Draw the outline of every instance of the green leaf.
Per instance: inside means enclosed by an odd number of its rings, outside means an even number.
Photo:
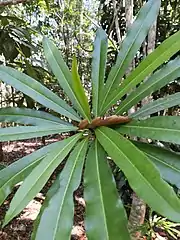
[[[32,171],[25,180],[21,186],[16,193],[10,205],[10,207],[7,213],[6,214],[4,222],[3,227],[9,223],[12,219],[24,209],[29,202],[29,201],[33,199],[36,195],[42,188],[45,184],[53,172],[69,153],[76,143],[82,136],[82,134],[76,134],[74,136],[59,142],[57,148],[52,150],[48,154]]]
[[[96,135],[99,141],[109,155],[124,173],[128,180],[130,185],[140,198],[141,198],[155,211],[173,221],[180,222],[180,201],[173,190],[161,177],[158,171],[145,154],[136,147],[128,140],[115,131],[109,128],[105,127],[101,127],[96,130]]]
[[[180,50],[180,31],[179,31],[173,35],[166,40],[150,54],[146,57],[130,75],[125,79],[117,90],[114,90],[107,100],[104,109],[103,113],[111,106],[114,104],[132,89],[134,88],[140,83],[161,65],[165,62],[169,60],[174,54]]]
[[[50,150],[55,150],[57,147],[59,143],[53,143],[34,152],[16,161],[12,164],[8,166],[4,169],[0,171],[0,205],[1,205],[8,195],[12,192],[14,185],[22,181],[29,175],[33,168],[35,168],[40,162],[47,154]]]
[[[93,142],[88,153],[85,169],[84,184],[84,195],[86,203],[85,226],[88,239],[100,239],[107,240],[111,239],[116,240],[131,240],[127,228],[127,220],[125,211],[122,203],[120,199],[116,188],[114,179],[109,166],[107,162],[106,153],[97,141]]]
[[[78,73],[77,61],[75,57],[74,56],[72,63],[72,87],[75,94],[79,102],[80,103],[87,118],[89,120],[91,119],[90,112],[90,110],[88,102],[88,98],[87,98],[83,87],[81,83],[79,74]]]
[[[121,114],[125,112],[140,101],[141,100],[155,91],[166,85],[168,83],[174,80],[179,77],[180,77],[180,57],[177,57],[175,60],[171,61],[161,69],[149,77],[149,79],[143,83],[128,96],[120,105],[116,110],[115,113],[117,114]]]
[[[114,96],[115,95],[111,95],[111,92],[117,88],[125,73],[125,72],[131,63],[135,55],[140,47],[146,36],[151,26],[154,22],[156,19],[159,12],[159,10],[161,2],[160,0],[149,0],[141,9],[136,19],[130,28],[125,39],[124,40],[121,46],[121,48],[117,58],[115,66],[112,68],[108,77],[105,87],[105,96],[102,103],[101,114],[104,114],[108,107],[106,105],[108,104],[107,97],[109,100],[109,93],[111,97],[111,101]]]
[[[152,162],[156,165],[159,170],[161,175],[165,180],[171,184],[177,186],[175,187],[180,188],[180,154],[167,150],[161,147],[159,147],[145,143],[141,143],[139,142],[133,141],[133,145],[134,143],[139,149],[145,153]]]
[[[174,93],[176,94],[169,95],[167,96],[154,101],[147,104],[142,107],[134,113],[130,115],[131,117],[136,119],[138,118],[142,118],[150,115],[151,114],[158,112],[162,110],[167,109],[171,107],[176,106],[180,104],[180,93]]]
[[[81,181],[81,177],[84,163],[85,156],[87,149],[88,143],[87,138],[79,143],[71,153],[63,170],[57,178],[55,182],[47,194],[46,199],[41,209],[41,211],[35,223],[35,227],[33,233],[32,240],[38,240],[44,239],[42,240],[46,240],[52,239],[50,240],[61,239],[66,240],[70,239],[73,222],[74,210],[73,193],[78,187]],[[53,215],[53,218],[48,217]]]
[[[61,54],[59,50],[54,44],[53,42],[48,39],[44,37],[43,41],[43,45],[45,56],[50,66],[52,71],[56,77],[60,85],[64,90],[68,96],[74,106],[84,118],[90,120],[85,111],[84,110],[84,106],[80,105],[82,104],[76,96],[75,92],[74,91],[72,81],[73,83],[72,76],[72,75],[63,59]]]
[[[54,116],[51,114],[42,111],[32,110],[34,109],[20,108],[9,107],[7,108],[1,108],[0,111],[0,122],[14,122],[24,124],[39,126],[46,125],[61,124],[69,126],[73,126],[70,123],[63,121],[59,118]]]
[[[27,95],[48,108],[49,108],[63,115],[73,119],[73,120],[80,121],[80,119],[76,112],[63,100],[61,99],[55,94],[37,81],[30,77],[12,68],[3,66],[0,66],[0,79],[4,82],[12,86]]]
[[[121,132],[119,133],[127,134],[131,136],[135,136],[157,140],[179,144],[180,144],[180,117],[178,116],[160,116],[158,117],[152,117],[148,119],[139,121],[138,120],[134,120],[127,124],[116,128],[116,131]]]
[[[103,93],[102,91],[104,87],[104,82],[106,66],[107,55],[107,51],[108,45],[107,36],[105,32],[102,28],[100,28],[97,30],[96,37],[94,43],[94,49],[92,57],[92,70],[91,74],[92,82],[92,98],[93,112],[95,117],[97,117],[99,114],[100,106],[101,102],[100,98],[103,98]]]
[[[36,137],[40,137],[49,135],[54,134],[72,131],[76,131],[77,129],[77,127],[64,125],[62,124],[51,124],[53,125],[37,126],[22,126],[16,127],[0,128],[0,142],[26,139],[28,139]]]

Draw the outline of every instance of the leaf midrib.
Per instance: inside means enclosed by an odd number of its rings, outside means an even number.
[[[52,166],[52,163],[56,161],[56,160],[59,156],[59,155],[65,151],[66,151],[66,147],[67,149],[72,143],[74,141],[78,138],[79,138],[79,135],[77,135],[77,137],[73,139],[62,149],[54,156],[53,160],[51,160],[48,164],[43,170],[40,175],[36,178],[36,182],[34,183],[37,183],[41,177],[42,176],[43,176],[49,167],[51,164]],[[14,214],[14,212],[16,212],[17,207],[12,211],[11,216],[15,215]],[[33,184],[29,190],[28,193],[30,193],[35,184]],[[47,158],[49,154],[48,152],[47,156]],[[23,184],[21,187],[22,189]],[[38,164],[37,168],[39,166]],[[23,198],[24,200],[24,195]]]
[[[89,118],[86,114],[82,106],[81,105],[81,104],[76,96],[72,90],[71,86],[70,88],[70,82],[69,84],[68,80],[64,81],[67,83],[68,87],[68,88],[73,96],[73,97],[76,101],[76,104],[77,102],[79,109],[80,107],[80,110],[87,119],[89,119]],[[53,52],[51,48],[50,49],[49,44],[50,43],[46,42],[47,45],[50,52],[51,52],[51,56],[55,59],[55,62],[59,69],[59,65],[55,54],[53,54]],[[60,70],[63,75],[64,79],[66,79],[64,72],[65,71]]]
[[[168,53],[172,51],[171,47],[169,51],[169,48],[165,48],[168,50],[164,53],[159,55],[159,57],[157,57],[154,61],[150,61],[152,62],[145,68],[134,78],[130,77],[131,75],[124,81],[124,85],[126,80],[127,80],[127,81],[132,78],[133,81],[129,81],[125,87],[123,87],[121,91],[110,101],[109,105],[113,104],[113,102],[117,99],[121,97],[121,96],[123,92],[123,96],[125,91],[125,94],[129,88],[131,88],[138,84],[140,82],[135,80],[139,78],[144,74],[144,72],[148,71],[149,73],[148,69],[151,68],[152,65],[157,65],[154,63],[159,62],[159,58],[160,60],[164,55],[168,55]],[[179,47],[179,42],[173,44],[173,48],[177,47],[175,46],[178,45]],[[120,111],[116,112],[117,113],[122,110],[121,109],[117,109]]]
[[[114,145],[117,150],[118,150],[119,152],[120,150],[123,155],[133,167],[133,168],[137,169],[140,175],[141,177],[142,175],[143,180],[144,178],[146,183],[147,181],[147,185],[148,185],[152,188],[153,192],[155,192],[157,195],[158,196],[162,199],[164,200],[162,201],[168,202],[168,204],[173,208],[171,209],[175,209],[171,206],[171,202],[170,205],[168,201],[165,201],[169,199],[166,199],[160,195],[159,196],[159,191],[157,191],[155,187],[154,189],[153,187],[146,179],[144,175],[140,172],[138,168],[136,168],[132,162],[128,160],[130,159],[126,157],[126,156],[118,147],[111,139],[106,136],[106,134],[105,134],[99,129],[100,132],[110,141],[112,145]],[[141,154],[142,152],[138,149],[137,147],[137,152],[138,150]],[[155,184],[154,186],[156,186]]]
[[[138,111],[131,115],[131,116],[136,117],[141,117],[145,113],[152,110],[153,109],[158,107],[162,105],[162,104],[166,104],[166,105],[171,103],[172,102],[173,102],[179,99],[179,103],[180,101],[180,94],[178,93],[173,95],[178,95],[174,97],[176,98],[171,99],[167,101],[167,98],[166,99],[165,98],[166,102],[163,103],[164,98],[163,100],[163,98],[156,100],[160,102],[158,104],[156,104],[156,101],[152,102],[152,105],[148,108],[144,107],[146,106],[143,107]],[[172,97],[174,96],[168,95]],[[154,106],[153,104],[154,102]],[[177,103],[176,105],[178,105]]]
[[[62,210],[62,208],[64,204],[65,197],[67,193],[70,181],[71,181],[72,176],[74,172],[75,167],[76,167],[79,155],[80,155],[83,148],[86,143],[86,141],[84,141],[84,142],[79,150],[79,151],[74,162],[73,166],[68,179],[68,182],[65,188],[65,192],[64,190],[65,193],[63,197],[62,202],[60,206],[60,210],[58,214],[56,223],[54,231],[53,239],[51,240],[55,239],[56,233],[57,233],[58,225],[60,217]]]
[[[120,70],[122,66],[124,62],[124,61],[126,58],[126,57],[129,53],[133,46],[133,45],[139,34],[142,29],[142,25],[143,26],[145,21],[142,21],[142,23],[136,35],[135,39],[130,46],[128,50],[126,55],[124,55],[124,57],[120,66],[119,68]],[[112,81],[111,82],[110,87],[108,87],[107,92],[104,97],[104,102],[103,100],[101,111],[103,110],[103,105],[106,101],[108,95],[111,90],[113,83],[114,85],[115,80],[116,79],[119,72],[120,71],[116,72],[115,77],[113,78],[114,80]],[[147,21],[147,17],[148,19],[150,13],[149,13],[154,5],[152,3],[151,6],[149,9],[148,13],[146,17],[146,21]],[[115,98],[111,101],[109,102],[113,103],[112,102]]]
[[[149,91],[149,89],[160,82],[164,79],[168,77],[170,75],[176,71],[180,68],[180,66],[178,66],[170,72],[167,73],[167,74],[160,78],[158,78],[158,80],[151,83],[147,88],[143,89],[138,93],[136,93],[136,95],[131,99],[129,100],[131,101],[127,101],[127,103],[120,108],[119,111],[115,112],[118,113],[120,111],[121,111],[128,105],[132,103],[132,101],[133,101],[143,94],[145,92]],[[144,83],[146,84],[145,85],[149,82],[151,82],[149,81]]]
[[[106,220],[106,216],[105,211],[106,213],[103,201],[103,197],[101,185],[101,180],[99,174],[99,169],[98,160],[98,156],[97,151],[98,153],[97,145],[97,141],[95,144],[95,154],[96,168],[98,175],[97,173],[98,183],[100,194],[100,200],[102,208],[103,218],[104,218],[105,228],[107,239],[110,239],[107,225],[108,225]]]
[[[18,81],[17,82],[17,80],[12,74],[8,73],[7,73],[3,71],[3,73],[4,73],[11,76],[13,79],[14,81],[15,79],[16,84],[20,84],[18,83],[19,80],[20,81],[22,85],[34,92],[34,93],[38,95],[38,94],[41,95],[41,96],[55,105],[59,108],[60,108],[64,111],[67,112],[64,114],[62,115],[66,115],[65,114],[68,113],[68,115],[70,114],[77,118],[76,114],[75,116],[74,113],[70,112],[66,109],[66,106],[65,107],[65,108],[61,106],[55,102],[50,98],[48,98],[48,94],[46,95],[45,95],[41,92],[32,88],[30,84],[29,86],[28,83],[24,83],[24,81],[19,78],[18,77]],[[66,105],[67,103],[61,99],[53,93],[53,97],[57,97],[57,101],[59,101],[59,100],[63,102]],[[46,91],[50,91],[52,95],[52,92],[48,89],[47,89],[43,86],[39,86],[45,88]],[[40,84],[37,81],[38,85]],[[69,107],[68,105],[67,106]]]

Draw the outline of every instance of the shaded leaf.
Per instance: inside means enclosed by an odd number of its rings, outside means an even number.
[[[4,82],[12,86],[27,95],[48,108],[49,108],[63,115],[73,119],[73,120],[80,121],[79,117],[73,109],[64,101],[51,91],[45,87],[37,81],[30,77],[12,68],[3,66],[0,66],[0,79]]]
[[[6,108],[1,108],[0,111],[0,122],[14,122],[24,124],[39,126],[50,124],[61,124],[69,126],[73,126],[70,123],[63,121],[59,118],[54,116],[51,114],[41,111],[31,109],[23,108],[19,108],[10,107]]]
[[[1,142],[8,141],[18,140],[34,138],[35,137],[40,137],[49,135],[54,134],[60,133],[73,131],[77,130],[77,127],[60,124],[50,124],[52,125],[36,126],[22,126],[16,127],[0,128],[0,140]]]
[[[171,36],[167,39],[158,47],[142,61],[134,71],[121,83],[120,87],[113,91],[111,95],[112,95],[111,99],[108,98],[106,102],[106,107],[104,110],[104,112],[111,106],[114,104],[132,89],[134,88],[153,72],[155,70],[161,65],[165,62],[169,60],[170,57],[180,50],[180,31],[178,31],[178,32]]]
[[[116,90],[125,73],[125,72],[131,63],[134,57],[141,45],[145,38],[147,34],[149,29],[156,19],[158,14],[161,2],[160,0],[149,0],[141,9],[136,19],[130,28],[125,39],[124,40],[121,46],[121,48],[117,58],[116,63],[114,66],[111,70],[106,83],[105,88],[105,96],[102,103],[101,114],[104,114],[107,109],[108,109],[109,103],[114,97],[113,90]]]
[[[9,223],[12,219],[24,209],[29,202],[29,201],[33,199],[36,195],[42,188],[45,184],[53,172],[69,153],[79,139],[81,138],[82,134],[76,134],[74,136],[59,142],[58,141],[58,145],[56,149],[49,152],[47,156],[35,167],[25,180],[21,186],[16,193],[14,197],[11,202],[10,207],[7,212],[5,218],[4,222],[3,227]]]
[[[141,198],[155,211],[173,221],[180,222],[180,201],[173,190],[161,177],[158,171],[145,154],[136,147],[128,140],[115,131],[106,127],[102,127],[96,130],[96,135],[99,141],[108,154],[114,161],[117,165],[124,173],[128,180],[130,185],[140,198]]]
[[[43,42],[43,46],[45,55],[50,67],[52,71],[56,77],[60,85],[64,90],[68,96],[74,106],[84,118],[90,120],[85,111],[84,110],[84,105],[82,105],[82,104],[76,96],[72,85],[72,75],[63,59],[61,54],[59,50],[54,44],[53,42],[48,39],[44,37]]]
[[[162,177],[171,184],[177,186],[175,187],[180,188],[180,154],[167,150],[163,148],[148,144],[139,142],[133,141],[133,145],[134,143],[139,149],[145,153],[152,162],[156,165],[160,172]]]
[[[165,97],[159,99],[149,103],[145,105],[138,110],[129,116],[131,116],[133,118],[142,118],[148,116],[152,114],[160,111],[180,104],[180,93],[174,93],[176,94],[169,95]]]
[[[85,139],[77,145],[70,155],[65,166],[63,170],[57,178],[53,185],[47,194],[46,199],[41,209],[41,211],[35,223],[35,227],[33,233],[32,239],[41,240],[41,239],[46,240],[50,240],[61,239],[66,240],[70,239],[73,224],[74,208],[73,197],[73,193],[78,187],[80,183],[86,151],[87,151],[88,141]],[[49,218],[49,216],[53,216],[53,218]]]
[[[178,116],[160,116],[158,117],[152,117],[148,119],[139,121],[138,120],[134,120],[127,124],[120,127],[117,127],[116,130],[121,133],[130,135],[131,136],[135,136],[153,139],[168,142],[177,143],[175,144],[180,144],[180,117]]]
[[[55,150],[59,144],[60,143],[53,143],[38,150],[16,161],[12,164],[8,166],[4,169],[0,171],[0,206],[6,198],[12,191],[14,186],[18,183],[24,180],[29,174],[32,170],[32,169],[36,167],[40,162],[47,154],[50,150]]]
[[[116,110],[115,113],[117,114],[121,114],[125,112],[140,101],[141,100],[155,91],[158,90],[164,86],[168,83],[174,80],[179,77],[180,77],[180,57],[175,58],[177,59],[171,61],[166,65],[155,73],[149,77],[149,79],[143,83],[128,96],[120,105]]]
[[[108,45],[107,36],[105,32],[102,28],[99,28],[96,33],[96,37],[94,43],[94,48],[92,58],[92,69],[91,73],[92,83],[92,98],[93,112],[95,117],[97,117],[99,113],[101,101],[100,100],[100,96],[102,100],[104,94],[103,93],[102,91],[104,87],[104,81],[106,66],[107,55],[107,51]]]
[[[130,240],[130,236],[128,232],[127,225],[127,219],[125,211],[122,203],[118,195],[116,188],[115,181],[111,172],[111,170],[107,162],[106,153],[97,141],[96,139],[94,144],[93,142],[88,153],[85,169],[84,182],[84,195],[86,203],[86,209],[85,226],[88,239],[100,239],[107,240],[111,239],[116,240]]]

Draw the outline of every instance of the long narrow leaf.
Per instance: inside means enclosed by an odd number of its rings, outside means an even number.
[[[108,98],[105,104],[104,105],[104,109],[102,113],[104,114],[107,109],[114,104],[132,89],[134,88],[140,83],[161,65],[165,62],[169,60],[170,57],[180,50],[180,31],[179,31],[173,35],[166,40],[150,54],[146,57],[132,73],[125,79],[117,90],[114,90]]]
[[[121,114],[129,109],[136,104],[141,100],[155,91],[158,90],[164,86],[168,83],[174,80],[179,77],[180,77],[180,57],[177,57],[175,60],[171,61],[165,66],[152,75],[151,76],[147,81],[143,83],[128,96],[120,105],[115,112],[117,114]]]
[[[10,107],[6,108],[1,108],[0,111],[0,122],[14,122],[24,124],[39,126],[50,124],[63,124],[65,125],[72,126],[70,123],[63,121],[57,117],[45,112],[31,109],[23,108],[19,108]]]
[[[80,80],[80,77],[78,73],[77,61],[75,57],[74,56],[72,63],[72,87],[77,98],[79,102],[83,108],[85,114],[88,118],[89,120],[91,119],[90,114],[90,110],[88,102],[88,99],[85,93],[84,89]]]
[[[127,124],[120,127],[117,127],[116,130],[121,133],[130,135],[131,136],[135,136],[157,140],[165,141],[166,142],[170,142],[178,144],[180,144],[180,117],[178,116],[161,116],[157,117],[153,117],[145,120],[137,121],[139,120],[134,120]]]
[[[156,100],[145,105],[134,113],[130,115],[131,117],[136,119],[145,117],[150,115],[151,114],[158,112],[162,110],[167,109],[169,108],[180,104],[180,93],[174,93],[176,94],[169,95],[163,98]]]
[[[128,33],[121,46],[120,52],[119,52],[115,66],[112,69],[108,77],[107,82],[105,86],[105,96],[103,100],[102,105],[101,111],[104,112],[106,108],[107,109],[104,103],[108,103],[106,101],[109,94],[115,89],[116,89],[122,79],[122,78],[137,52],[145,38],[151,26],[156,19],[158,14],[161,2],[160,0],[149,0],[141,9],[136,19],[130,28]]]
[[[47,194],[46,199],[41,209],[41,211],[35,223],[32,239],[37,240],[47,240],[52,239],[50,240],[61,239],[66,240],[70,239],[71,232],[73,224],[74,208],[73,197],[73,193],[78,187],[80,183],[86,151],[87,151],[88,141],[85,139],[77,145],[71,154],[66,163],[65,167],[62,172],[57,178],[55,182]],[[48,217],[53,215],[53,218]]]
[[[64,159],[68,154],[79,139],[81,138],[82,134],[78,134],[71,137],[69,138],[59,142],[57,149],[50,151],[46,157],[35,167],[25,180],[21,186],[16,193],[10,205],[10,207],[7,213],[6,214],[3,226],[5,226],[10,221],[19,213],[23,210],[32,198],[36,196],[36,194],[40,191],[47,181],[53,172]]]
[[[131,240],[127,228],[127,220],[125,211],[122,203],[118,195],[116,188],[114,179],[109,166],[107,162],[106,153],[97,141],[93,142],[88,154],[85,168],[84,185],[85,190],[84,195],[86,203],[86,211],[85,226],[88,239],[100,239],[107,240],[111,239],[116,240]]]
[[[6,198],[11,192],[13,189],[14,185],[24,180],[29,174],[32,170],[34,168],[38,165],[47,154],[50,150],[52,150],[56,149],[59,144],[60,143],[53,143],[38,150],[18,160],[12,164],[0,171],[0,206]]]
[[[3,66],[0,66],[0,79],[4,82],[12,86],[27,95],[48,108],[49,108],[63,115],[73,119],[77,121],[80,121],[80,119],[76,112],[64,101],[61,99],[55,94],[40,83],[32,78],[12,68]]]
[[[133,141],[133,145],[134,143],[139,149],[145,153],[152,162],[156,165],[159,170],[161,175],[165,180],[171,184],[177,186],[175,187],[180,188],[180,154],[167,150],[161,147],[154,146],[146,143],[144,143]]]
[[[72,75],[64,61],[61,54],[59,50],[54,44],[53,42],[46,38],[44,38],[43,41],[43,46],[45,55],[50,67],[52,71],[56,77],[60,85],[64,90],[68,96],[74,106],[84,118],[90,120],[89,118],[90,117],[86,115],[86,111],[84,111],[84,105],[80,102],[78,98],[77,98],[72,85]]]
[[[128,180],[130,185],[140,198],[141,198],[155,211],[173,221],[180,222],[180,201],[173,190],[161,177],[158,171],[145,154],[136,147],[128,140],[115,131],[109,128],[105,127],[101,127],[96,130],[96,135],[99,141],[109,155],[124,173]]]
[[[54,134],[66,132],[73,131],[77,130],[77,127],[64,125],[60,124],[51,124],[53,125],[37,126],[23,126],[15,127],[1,128],[0,131],[0,140],[1,142],[8,141],[18,140],[34,138],[35,137],[40,137],[49,135]]]
[[[108,45],[107,40],[107,36],[105,32],[102,28],[100,28],[97,30],[96,37],[94,43],[94,48],[92,58],[92,69],[91,73],[92,83],[92,98],[93,112],[95,117],[97,117],[99,113],[101,101],[100,102],[100,98],[103,98],[104,93],[103,95],[102,91],[104,87],[104,80],[106,67],[107,53],[107,49]]]

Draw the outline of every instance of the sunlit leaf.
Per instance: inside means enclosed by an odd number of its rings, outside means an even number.
[[[80,80],[80,77],[78,73],[77,61],[75,57],[74,56],[72,63],[72,87],[77,98],[82,107],[87,118],[88,119],[90,120],[91,116],[90,118],[90,110],[87,97],[85,93],[84,89]]]

